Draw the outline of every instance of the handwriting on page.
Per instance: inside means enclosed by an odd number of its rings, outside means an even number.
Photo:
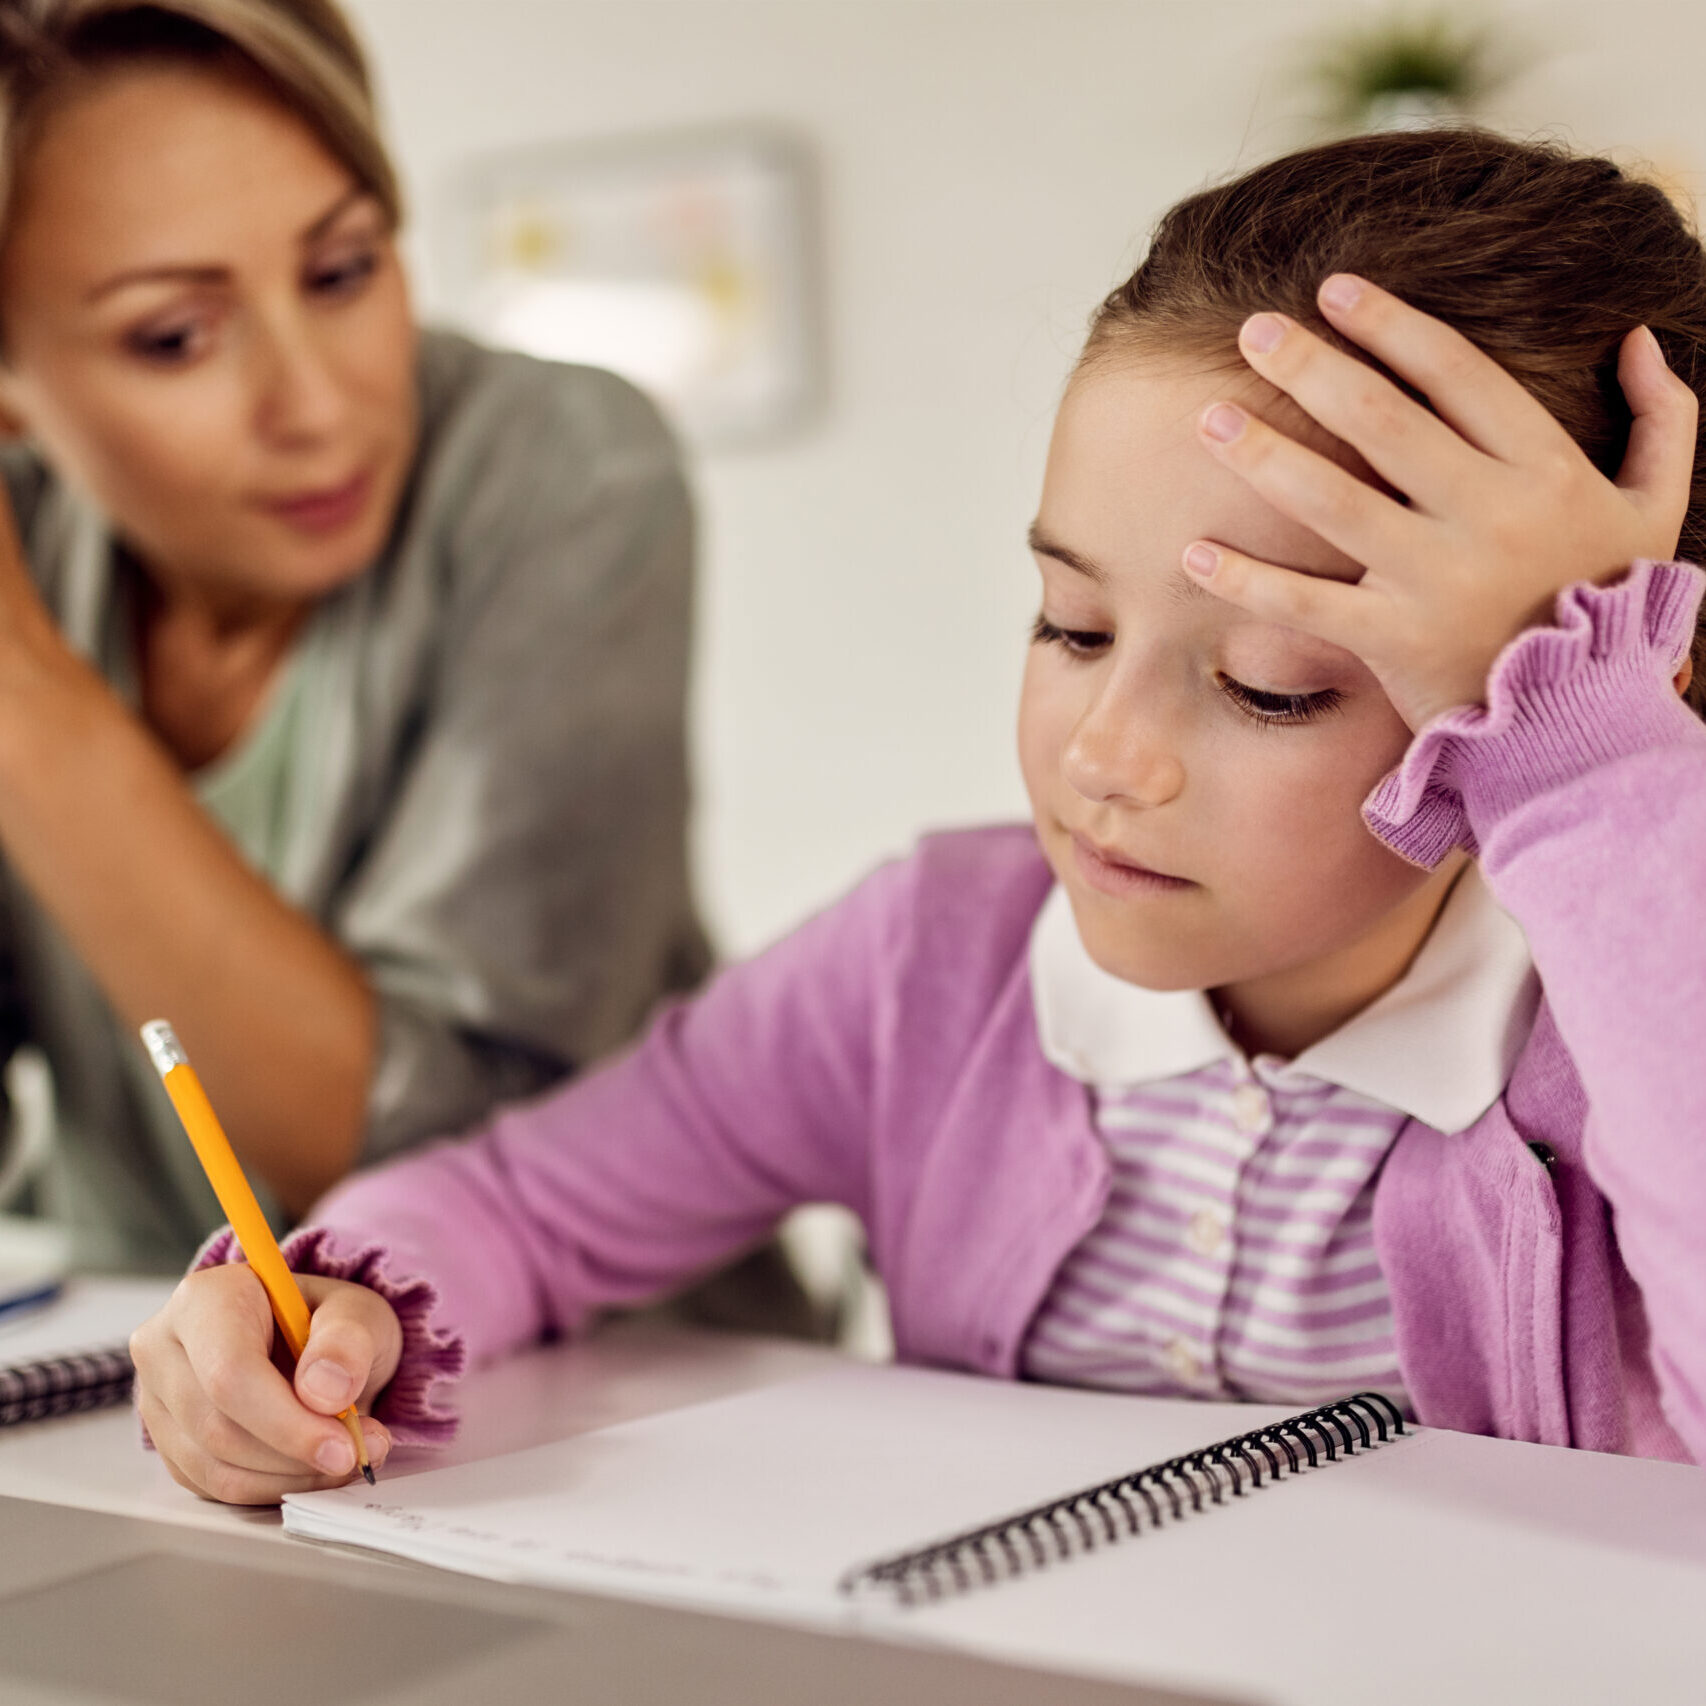
[[[509,1553],[549,1558],[564,1564],[577,1564],[661,1577],[683,1579],[700,1578],[762,1592],[783,1592],[788,1585],[769,1573],[722,1569],[708,1571],[651,1558],[563,1546],[528,1536],[519,1536],[459,1523],[437,1523],[419,1512],[369,1500],[360,1509],[402,1530],[458,1543],[469,1543]]]

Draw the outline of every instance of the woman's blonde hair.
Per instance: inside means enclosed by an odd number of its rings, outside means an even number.
[[[247,77],[306,122],[326,147],[381,204],[394,225],[401,220],[401,202],[396,176],[378,129],[366,61],[353,31],[332,0],[155,0],[150,5],[124,0],[0,0],[0,236],[19,167],[41,120],[66,93],[91,75],[135,62],[193,63]]]

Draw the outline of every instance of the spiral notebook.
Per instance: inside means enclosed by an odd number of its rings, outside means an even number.
[[[1283,1483],[1325,1473],[1377,1449],[1393,1449],[1412,1436],[1388,1401],[1372,1396],[1294,1415],[1276,1408],[1133,1400],[914,1369],[852,1366],[490,1460],[385,1480],[379,1488],[290,1496],[284,1506],[288,1532],[362,1545],[486,1576],[706,1602],[770,1602],[780,1609],[830,1616],[907,1607],[1069,1562],[1078,1556],[1212,1517],[1244,1500],[1307,1496]]]
[[[396,1453],[378,1483],[287,1498],[286,1530],[499,1580],[592,1591],[959,1648],[993,1657],[1292,1706],[1429,1706],[1461,1696],[1466,1662],[1501,1706],[1557,1706],[1562,1699],[1695,1703],[1706,1654],[1706,1475],[1696,1468],[1389,1424],[1380,1444],[1378,1403],[1309,1421],[1278,1407],[1124,1397],[901,1367],[852,1365],[577,1435],[525,1451],[434,1469],[427,1454]]]
[[[840,1590],[847,1595],[886,1595],[902,1609],[1006,1582],[1207,1512],[1210,1508],[1397,1440],[1407,1432],[1401,1411],[1384,1395],[1366,1391],[1194,1449],[851,1569],[841,1578]]]
[[[129,1333],[169,1297],[173,1282],[153,1279],[73,1279],[42,1307],[0,1315],[0,1427],[115,1405],[127,1401],[133,1386],[133,1369],[127,1346]]]

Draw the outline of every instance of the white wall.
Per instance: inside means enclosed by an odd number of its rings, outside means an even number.
[[[1182,192],[1301,140],[1294,89],[1298,38],[1366,7],[1314,0],[351,0],[374,56],[418,224],[430,224],[454,168],[472,152],[749,117],[787,123],[815,147],[820,169],[830,368],[828,404],[820,423],[784,447],[706,458],[698,469],[706,543],[696,695],[701,890],[725,950],[752,950],[926,828],[1022,813],[1010,728],[1032,590],[1021,534],[1035,501],[1052,407],[1091,305],[1131,267],[1152,218]],[[1492,116],[1525,129],[1550,126],[1691,170],[1706,157],[1697,75],[1706,61],[1706,6],[1626,3],[1521,7],[1515,27],[1546,58],[1500,101]],[[435,282],[422,264],[422,300],[438,307]]]

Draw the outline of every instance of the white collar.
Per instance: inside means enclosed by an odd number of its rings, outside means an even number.
[[[1495,902],[1472,865],[1460,876],[1428,937],[1404,976],[1379,999],[1298,1056],[1286,1069],[1358,1092],[1449,1134],[1467,1129],[1498,1099],[1532,1023],[1540,991],[1522,929]],[[1031,981],[1041,1046],[1048,1061],[1080,1081],[1113,1088],[1173,1078],[1223,1059],[1242,1060],[1202,991],[1153,991],[1121,980],[1096,965],[1079,937],[1066,893],[1056,884],[1037,916],[1030,940]]]

